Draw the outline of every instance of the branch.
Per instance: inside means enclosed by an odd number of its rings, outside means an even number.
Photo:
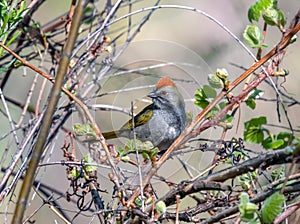
[[[190,194],[204,190],[212,190],[227,191],[231,191],[231,186],[224,184],[216,182],[203,180],[195,180],[191,181],[184,181],[178,185],[170,191],[163,197],[158,200],[160,201],[164,201],[167,206],[171,205],[175,203],[176,203],[176,196],[179,195],[181,199]]]
[[[23,182],[16,206],[13,218],[11,223],[22,223],[22,221],[31,188],[34,181],[35,173],[47,139],[52,122],[52,118],[56,108],[60,95],[61,89],[64,79],[64,77],[67,71],[70,60],[70,56],[72,52],[77,36],[77,35],[84,9],[85,1],[79,0],[76,10],[75,15],[73,19],[71,27],[70,36],[67,41],[62,55],[54,85],[52,89],[48,104],[39,134],[34,148],[32,154],[26,174]]]
[[[209,224],[210,223],[214,223],[235,213],[238,212],[238,205],[236,205],[219,213],[209,218],[202,222],[201,223]],[[271,188],[267,188],[267,190],[259,194],[255,197],[249,200],[253,203],[258,203],[263,201],[268,197],[277,191],[281,190],[279,189]],[[290,193],[299,192],[300,190],[300,185],[299,183],[297,184],[292,186],[288,186],[284,189],[284,193]]]
[[[284,149],[281,150],[271,151],[264,154],[259,155],[256,157],[248,160],[235,166],[217,172],[205,177],[200,177],[192,181],[184,181],[170,191],[163,197],[157,200],[165,202],[167,206],[174,204],[176,201],[176,195],[180,195],[182,200],[186,196],[192,193],[202,190],[217,190],[228,191],[232,188],[230,186],[216,182],[224,182],[229,179],[239,176],[248,172],[251,172],[258,168],[262,168],[267,167],[272,165],[288,163],[293,160],[293,153],[289,153]]]

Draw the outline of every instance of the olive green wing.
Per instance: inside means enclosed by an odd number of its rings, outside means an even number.
[[[146,107],[139,113],[134,117],[134,126],[137,127],[143,125],[151,118],[153,114],[153,109],[154,111],[155,107],[153,104],[150,104],[150,105]],[[125,123],[121,129],[125,130],[132,129],[132,119],[130,119],[126,124]]]

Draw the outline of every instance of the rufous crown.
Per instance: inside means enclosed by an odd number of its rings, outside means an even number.
[[[163,88],[161,87],[169,86],[176,87],[175,83],[169,78],[167,77],[162,77],[164,78],[160,78],[156,85],[156,89]]]

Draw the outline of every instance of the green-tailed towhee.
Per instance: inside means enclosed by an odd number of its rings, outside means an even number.
[[[137,139],[143,141],[151,141],[154,146],[159,148],[160,152],[166,150],[181,133],[187,124],[187,120],[185,110],[185,106],[183,98],[173,81],[167,77],[162,77],[157,83],[154,90],[147,95],[148,97],[152,98],[153,103],[146,107],[134,117],[134,125]],[[103,133],[103,136],[107,139],[120,137],[133,138],[132,119],[125,123],[120,130]]]

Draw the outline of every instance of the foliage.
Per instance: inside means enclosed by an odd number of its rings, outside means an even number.
[[[262,143],[264,136],[263,130],[264,131],[262,124],[263,125],[267,123],[267,121],[266,117],[261,117],[257,118],[254,118],[246,122],[245,123],[244,140],[251,143]]]
[[[137,150],[140,154],[142,154],[143,158],[149,158],[151,159],[155,157],[158,152],[158,148],[153,146],[153,145],[150,141],[144,142],[141,141],[137,139],[137,140],[134,141],[133,139],[127,141],[124,148],[122,147],[117,146],[117,150],[121,159],[126,162],[127,161],[129,160],[128,154],[132,153],[136,153]]]
[[[239,206],[240,216],[241,220],[248,223],[272,223],[277,216],[281,213],[283,209],[282,206],[285,201],[285,197],[277,192],[268,197],[265,201],[263,207],[262,205],[261,211],[259,211],[259,207],[255,204],[250,202],[248,194],[244,192],[240,194],[240,202],[238,208]]]
[[[272,134],[270,130],[264,127],[267,123],[267,118],[265,117],[260,117],[258,118],[253,118],[245,123],[244,138],[245,141],[252,143],[261,143],[264,148],[267,149],[281,149],[285,148],[292,143],[295,137],[290,133],[286,132],[281,132],[276,135]],[[267,137],[265,137],[265,132],[267,135]]]
[[[251,23],[254,21],[258,22],[260,18],[263,18],[264,22],[269,25],[272,26],[276,26],[280,29],[284,29],[283,28],[285,24],[285,16],[283,12],[279,9],[277,7],[277,0],[257,0],[249,9],[248,14],[248,18]],[[245,30],[243,36],[249,46],[253,48],[264,48],[268,46],[264,43],[264,37],[259,27],[254,24],[250,25],[248,25]]]
[[[252,203],[249,201],[249,197],[247,193],[242,192],[239,197],[240,198],[240,202],[238,207],[241,214],[241,219],[246,222],[251,222],[255,217],[257,210],[258,212],[258,207],[256,204]]]
[[[247,106],[254,110],[256,106],[256,104],[255,100],[259,99],[263,94],[264,93],[263,91],[256,88],[253,90],[252,90],[246,101],[245,100]]]
[[[262,208],[262,219],[264,223],[272,223],[277,216],[282,212],[283,208],[283,204],[285,201],[285,197],[277,192],[276,192],[266,199]]]
[[[248,25],[245,30],[243,34],[243,36],[249,46],[253,48],[262,48],[267,47],[267,45],[263,43],[262,44],[263,38],[263,36],[258,26],[254,25]]]
[[[221,89],[225,92],[230,82],[228,79],[228,74],[227,70],[223,68],[224,69],[216,69],[218,70],[214,73],[208,75],[208,79],[209,85],[204,85],[196,91],[195,96],[195,105],[196,105],[202,109],[205,109],[214,99],[217,95],[217,89]],[[227,105],[228,101],[229,100],[222,100],[221,102],[216,105],[213,109],[211,109],[207,115],[207,118],[211,119]],[[232,126],[231,127],[231,123],[233,116],[228,113],[226,117],[218,124],[226,129],[230,129]]]
[[[11,37],[10,37],[8,41],[9,34],[12,30],[16,28],[17,24],[22,20],[25,14],[26,10],[26,1],[24,0],[19,3],[17,7],[10,6],[8,0],[4,0],[0,2],[0,42],[8,46],[13,43],[12,42],[16,40],[16,38],[22,33],[18,32],[16,33]],[[0,52],[0,58],[3,54],[3,50],[1,47]]]
[[[79,123],[73,125],[73,127],[74,133],[79,136],[85,136],[90,139],[87,140],[95,140],[97,136],[95,129],[95,128],[92,123],[78,124]]]

